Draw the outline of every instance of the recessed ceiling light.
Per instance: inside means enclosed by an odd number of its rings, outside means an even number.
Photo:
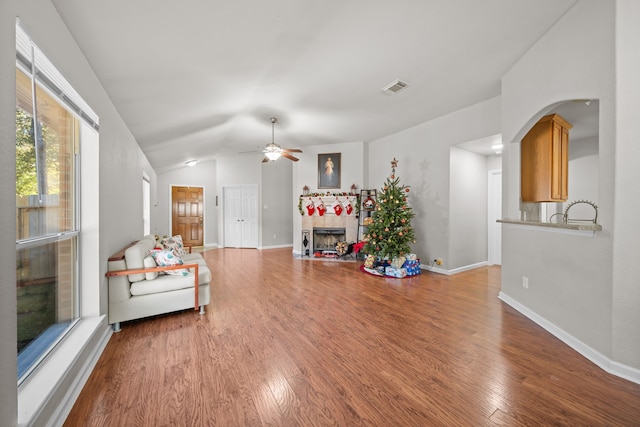
[[[188,166],[191,167],[195,166],[198,162],[197,160],[191,160],[184,163]]]
[[[503,144],[496,144],[491,146],[491,148],[494,150],[499,150],[503,148]]]

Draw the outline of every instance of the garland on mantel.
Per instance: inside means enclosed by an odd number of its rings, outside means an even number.
[[[303,200],[307,199],[316,198],[335,197],[337,201],[337,197],[354,197],[356,202],[355,211],[355,216],[358,217],[360,212],[360,195],[346,192],[341,192],[333,193],[331,192],[321,193],[315,192],[317,193],[310,193],[306,195],[299,195],[298,211],[303,217],[305,213],[303,207]]]

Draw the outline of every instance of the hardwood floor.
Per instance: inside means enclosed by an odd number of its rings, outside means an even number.
[[[230,249],[209,250],[203,253],[213,275],[212,302],[204,316],[188,311],[123,324],[122,331],[112,337],[66,421],[65,426],[419,426],[561,425],[640,426],[640,385],[609,375],[498,299],[500,267],[484,267],[450,276],[426,272],[411,279],[383,279],[359,272],[357,263],[296,260],[289,249],[268,250]]]

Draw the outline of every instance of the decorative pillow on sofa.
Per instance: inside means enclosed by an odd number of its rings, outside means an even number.
[[[159,251],[155,250],[151,251],[151,255],[154,259],[158,266],[167,266],[182,265],[183,261],[181,257],[176,255],[170,250],[165,250]],[[166,270],[165,273],[171,275],[176,275],[185,276],[189,274],[189,270],[185,268],[185,269]]]
[[[149,268],[156,267],[157,265],[153,257],[151,256],[147,256],[144,260],[144,266],[145,268]],[[159,273],[157,272],[151,272],[149,273],[145,273],[146,280],[153,280],[157,278]]]
[[[184,256],[187,252],[185,251],[181,235],[177,235],[167,238],[163,238],[161,241],[162,246],[167,249],[171,250],[176,256]]]

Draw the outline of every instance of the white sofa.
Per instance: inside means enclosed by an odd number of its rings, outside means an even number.
[[[172,267],[155,266],[154,262],[149,261],[150,252],[156,245],[155,236],[149,235],[125,248],[109,258],[107,275],[109,288],[108,321],[116,332],[120,330],[120,322],[191,308],[204,314],[204,306],[209,304],[211,273],[201,255],[197,253],[188,253],[181,256],[185,264]],[[166,270],[173,270],[188,267],[189,273],[184,276],[163,274]],[[198,293],[194,292],[197,281]]]

